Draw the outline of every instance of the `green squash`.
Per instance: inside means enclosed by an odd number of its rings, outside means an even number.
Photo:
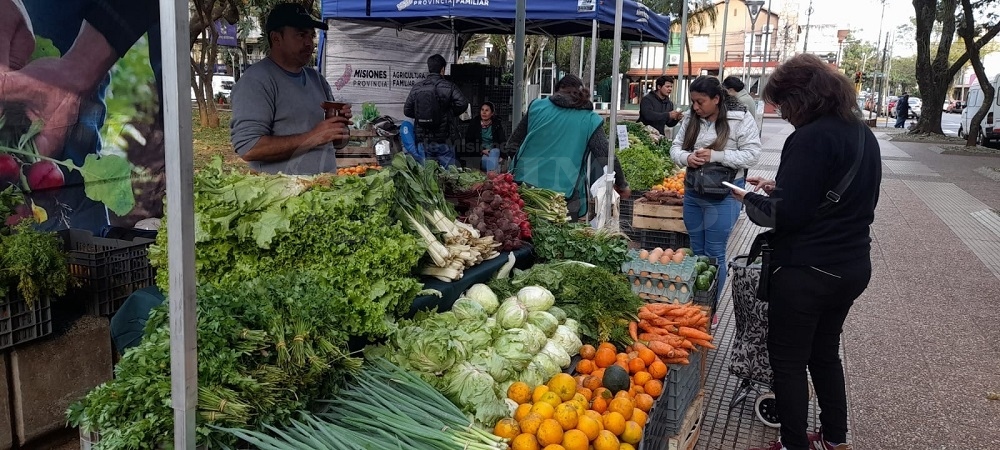
[[[617,365],[613,365],[606,368],[604,373],[602,382],[603,386],[612,392],[612,394],[616,394],[620,391],[627,391],[630,387],[630,379],[628,373],[621,367]]]

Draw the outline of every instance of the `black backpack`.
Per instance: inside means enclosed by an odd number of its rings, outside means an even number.
[[[445,122],[445,112],[442,104],[443,102],[438,96],[438,86],[442,80],[438,80],[432,85],[430,89],[421,89],[416,92],[414,96],[414,105],[415,125],[421,129],[438,131]]]

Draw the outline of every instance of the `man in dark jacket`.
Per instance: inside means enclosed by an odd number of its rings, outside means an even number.
[[[908,117],[909,113],[909,98],[908,93],[904,92],[897,100],[896,105],[896,120],[894,128],[904,128],[905,122]]]
[[[423,145],[426,157],[435,159],[442,166],[458,165],[454,142],[457,138],[457,117],[467,110],[469,104],[459,88],[453,83],[443,78],[447,61],[438,53],[428,58],[428,77],[413,86],[404,104],[404,115],[414,119],[415,133],[418,144]]]
[[[669,97],[673,89],[673,82],[668,76],[660,76],[655,83],[656,89],[643,97],[640,103],[640,113],[638,122],[651,126],[657,130],[661,135],[665,135],[665,127],[672,127],[676,125],[682,117],[681,111],[674,111],[674,106]]]

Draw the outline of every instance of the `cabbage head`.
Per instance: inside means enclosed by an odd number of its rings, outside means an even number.
[[[516,371],[520,371],[524,369],[544,344],[544,341],[541,342],[537,341],[537,336],[530,333],[526,330],[517,328],[507,330],[501,334],[493,344],[493,348],[497,355],[503,359]]]
[[[544,332],[539,328],[531,324],[526,323],[523,328],[529,336],[529,341],[534,343],[531,353],[538,353],[542,348],[548,339]]]
[[[473,321],[479,323],[485,322],[489,316],[480,304],[468,298],[459,298],[453,305],[451,310],[459,322],[463,324],[469,321]]]
[[[554,305],[555,301],[554,295],[545,288],[538,286],[528,286],[519,290],[517,294],[517,298],[529,311],[546,311]]]
[[[503,383],[513,379],[518,371],[511,365],[509,361],[505,359],[494,351],[490,350],[480,352],[470,361],[475,364],[486,368],[488,373],[492,376],[495,382],[499,383]],[[503,394],[506,395],[506,389]]]
[[[422,333],[407,333],[409,344],[406,349],[410,366],[419,371],[429,374],[441,374],[453,367],[456,363],[464,361],[467,357],[467,351],[462,343],[452,337],[451,329],[431,328],[424,328]],[[397,335],[397,340],[402,336]]]
[[[538,353],[529,364],[526,371],[534,369],[541,375],[544,383],[548,381],[553,376],[561,372],[560,366],[548,355],[544,353]]]
[[[533,311],[528,313],[527,323],[538,327],[547,337],[552,335],[556,330],[559,325],[558,320],[550,313],[543,311]]]
[[[460,342],[466,350],[467,355],[477,351],[489,348],[494,339],[493,331],[487,328],[483,325],[471,322],[466,325],[464,324],[451,331],[452,338]]]
[[[579,335],[580,331],[580,324],[575,319],[567,318],[563,324],[567,328],[574,333]]]
[[[525,306],[515,296],[507,299],[501,304],[496,312],[495,316],[499,325],[506,329],[518,328],[524,325],[527,318],[528,312]]]
[[[556,306],[552,306],[554,307],[549,308],[547,312],[553,315],[560,324],[564,323],[567,318],[567,314],[563,309]]]
[[[559,325],[556,330],[550,341],[556,343],[572,357],[578,354],[580,349],[583,345],[580,337],[566,326],[564,325]]]
[[[481,283],[473,285],[464,295],[482,306],[487,314],[493,314],[499,306],[499,301],[495,293],[486,285]]]
[[[445,376],[446,380],[445,395],[465,412],[474,412],[476,419],[485,424],[494,423],[507,415],[508,407],[496,394],[496,383],[483,366],[464,361],[450,370]]]
[[[539,355],[546,355],[560,368],[568,367],[571,362],[571,358],[568,352],[565,350],[557,343],[553,340],[549,340],[543,347]]]

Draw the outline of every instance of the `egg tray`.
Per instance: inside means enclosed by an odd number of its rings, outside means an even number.
[[[632,288],[632,291],[648,302],[661,302],[687,304],[694,300],[694,289],[693,282],[675,282],[659,278],[645,277],[631,274],[628,278]]]
[[[697,258],[689,256],[685,257],[681,263],[676,263],[672,262],[667,264],[653,263],[638,257],[639,252],[635,250],[630,250],[628,254],[630,259],[622,264],[622,272],[627,275],[632,276],[643,276],[656,279],[665,279],[677,282],[693,282],[697,275],[695,266],[697,262]]]

